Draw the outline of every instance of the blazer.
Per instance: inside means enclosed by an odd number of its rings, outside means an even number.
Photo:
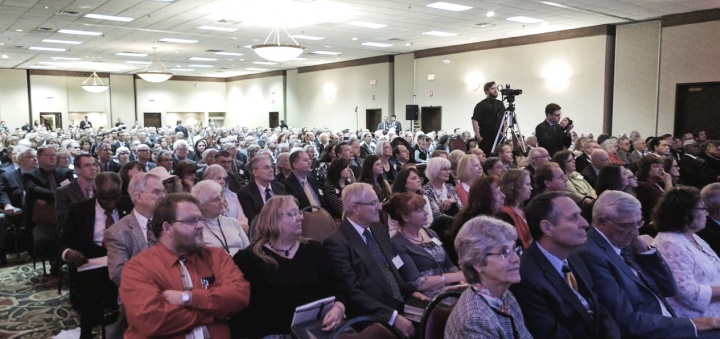
[[[557,152],[562,150],[570,146],[571,140],[570,134],[561,128],[553,129],[550,123],[545,120],[535,127],[535,131],[539,146],[546,149],[551,157]]]
[[[520,269],[521,281],[510,288],[521,307],[526,325],[534,337],[559,339],[564,338],[620,338],[620,330],[605,308],[600,305],[592,278],[586,266],[579,257],[572,255],[567,259],[582,295],[587,300],[595,317],[591,317],[563,276],[558,272],[539,248],[537,242],[533,242],[522,255]]]
[[[598,292],[597,297],[619,326],[623,338],[695,338],[695,327],[689,319],[663,316],[660,304],[655,295],[630,268],[623,259],[615,251],[612,246],[595,228],[591,226],[586,244],[580,247],[577,253],[584,262],[589,270]],[[676,294],[677,290],[672,273],[660,254],[656,250],[654,254],[642,255],[633,254],[635,262],[639,264],[649,283],[664,297],[670,297]]]
[[[121,168],[121,165],[117,162],[111,159],[108,164],[108,169],[107,171],[118,173]],[[100,162],[100,168],[102,172],[103,170],[103,166]]]
[[[360,158],[363,159],[364,159],[371,155],[375,154],[374,150],[368,145],[363,142],[361,143]]]
[[[587,153],[583,153],[575,158],[576,166],[576,170],[579,174],[580,173],[588,166],[590,166],[590,157]]]
[[[107,255],[106,248],[94,243],[95,211],[96,198],[92,198],[70,205],[67,217],[66,227],[60,236],[60,241],[59,245],[61,254],[66,249],[70,248],[81,253],[87,258],[92,258],[101,257]],[[129,197],[123,195],[117,205],[119,218],[122,218],[130,212],[133,207]]]
[[[25,200],[26,204],[26,221],[28,224],[32,224],[33,205],[35,201],[40,199],[52,204],[54,201],[54,193],[49,187],[49,183],[46,177],[43,176],[39,167],[27,172],[22,175],[23,180],[23,184],[26,194]],[[63,181],[68,180],[73,181],[73,170],[54,168],[52,173],[58,185],[59,186]]]
[[[23,208],[22,203],[22,198],[24,194],[22,180],[22,174],[21,169],[15,169],[17,170],[4,172],[0,177],[0,208],[4,208],[5,205],[10,204],[17,208]]]
[[[104,237],[107,250],[108,262],[108,270],[110,278],[117,286],[120,286],[121,271],[124,266],[132,257],[136,256],[139,252],[148,248],[147,234],[143,231],[134,214],[135,213],[129,213],[105,231]],[[153,245],[155,240],[153,237],[151,245]]]
[[[336,230],[325,239],[324,245],[336,269],[340,274],[348,288],[348,304],[347,313],[352,316],[367,315],[374,315],[383,320],[389,321],[394,311],[402,312],[404,305],[402,300],[398,300],[392,297],[392,292],[376,263],[366,243],[348,220],[344,219]],[[396,254],[390,241],[387,229],[380,223],[369,225],[370,230],[389,264],[389,268],[394,276],[402,295],[407,296],[411,292],[409,286],[406,285],[392,261]]]
[[[629,153],[628,158],[632,161],[630,162],[635,163],[639,161],[643,156],[643,155],[636,150],[633,150],[633,151]]]
[[[237,193],[243,212],[251,223],[260,212],[264,204],[263,197],[261,197],[257,183],[253,179],[249,184],[240,189]],[[271,188],[275,195],[288,195],[284,185],[278,182],[270,182]]]
[[[449,339],[488,339],[492,338],[503,339],[529,339],[533,338],[524,323],[520,307],[510,291],[506,299],[509,312],[509,317],[514,325],[518,336],[508,336],[499,320],[496,312],[488,304],[483,297],[477,294],[472,288],[468,288],[461,295],[451,313],[448,319],[445,327],[444,338]]]
[[[299,204],[299,208],[302,209],[311,205],[310,201],[302,187],[299,179],[295,175],[292,171],[289,176],[281,182],[285,187],[287,192],[292,195],[297,199]],[[308,175],[307,178],[307,182],[312,188],[320,201],[317,203],[321,204],[321,207],[325,208],[324,193],[323,195],[322,185],[320,182]]]
[[[69,184],[60,188],[55,191],[55,204],[57,219],[57,224],[58,228],[61,233],[64,229],[68,212],[71,204],[85,200],[86,200],[85,194],[81,189],[77,180]]]
[[[685,153],[678,161],[678,165],[680,166],[680,181],[685,185],[689,185],[701,189],[706,185],[715,181],[715,179],[710,172],[704,165],[704,159],[697,157],[693,157]]]
[[[594,168],[590,163],[586,168],[579,173],[583,176],[584,180],[588,182],[592,188],[594,188],[596,184],[598,176],[598,175]]]

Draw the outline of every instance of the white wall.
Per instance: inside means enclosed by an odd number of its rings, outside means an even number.
[[[69,76],[31,75],[30,80],[31,87],[32,119],[38,120],[41,112],[59,112],[62,116],[63,127],[67,127],[70,122],[69,112],[77,113],[81,115],[87,115],[95,128],[109,126],[110,96],[109,91],[98,93],[88,92],[82,89],[81,84],[87,77]],[[103,82],[107,83],[108,79],[104,77]],[[75,124],[79,124],[77,118]]]
[[[233,81],[227,83],[227,112],[224,125],[225,127],[244,126],[252,127],[261,126],[268,126],[269,122],[269,112],[279,112],[279,120],[285,120],[284,95],[284,91],[283,76],[268,77]]]
[[[0,81],[0,120],[4,120],[7,126],[12,129],[20,127],[28,122],[30,109],[28,99],[27,74],[25,70],[7,69],[0,69],[0,77],[3,81]]]
[[[168,116],[167,112],[179,113],[184,112],[202,112],[207,116],[206,112],[227,112],[226,97],[226,82],[175,81],[171,80],[160,83],[152,83],[139,79],[135,79],[138,120],[143,121],[143,113],[160,112],[163,126],[168,125],[175,127],[178,115]],[[207,126],[207,121],[203,121],[203,126]]]
[[[414,72],[415,60],[414,56],[411,52],[410,54],[396,55],[394,59],[394,91],[395,95],[394,110],[398,121],[400,121],[404,129],[410,129],[410,121],[406,120],[405,110],[406,106],[415,103],[414,94],[415,84],[415,76]]]
[[[133,126],[135,121],[138,120],[142,125],[142,119],[136,117],[135,106],[135,99],[133,75],[119,75],[111,74],[110,79],[111,113],[110,122],[112,126],[115,126],[118,118],[129,127]]]
[[[546,105],[553,102],[560,105],[565,116],[572,118],[577,132],[591,131],[596,134],[602,131],[603,112],[606,36],[595,36],[549,42],[417,59],[416,64],[417,94],[416,101],[419,106],[442,106],[442,128],[448,132],[457,127],[471,131],[470,119],[475,105],[485,97],[482,86],[487,81],[495,81],[501,84],[511,84],[512,89],[523,89],[523,94],[516,97],[516,111],[521,131],[526,135],[533,132],[536,125],[545,119],[544,109]],[[435,75],[435,80],[428,80],[428,75]],[[545,80],[549,76],[558,77],[554,80]],[[474,84],[471,89],[467,83]]]

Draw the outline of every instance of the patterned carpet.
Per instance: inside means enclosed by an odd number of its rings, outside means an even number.
[[[57,276],[43,276],[42,266],[39,262],[36,269],[32,269],[32,263],[27,256],[16,259],[14,255],[10,255],[11,265],[0,268],[0,320],[0,339],[13,338],[50,338],[65,330],[79,327],[79,316],[71,307],[68,296],[68,289],[64,288],[59,296],[57,289]],[[49,270],[49,263],[46,268]]]

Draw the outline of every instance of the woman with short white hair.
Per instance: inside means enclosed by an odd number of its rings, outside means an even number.
[[[429,181],[423,188],[423,194],[428,197],[433,213],[433,219],[443,216],[451,217],[455,215],[463,206],[453,186],[446,182],[450,179],[451,171],[451,164],[449,160],[441,157],[436,157],[428,160],[425,173]]]
[[[226,211],[222,214],[228,217],[236,219],[240,224],[245,232],[247,233],[249,229],[249,224],[248,219],[245,215],[239,202],[237,195],[228,189],[226,181],[227,175],[228,175],[224,168],[217,164],[214,164],[207,167],[203,173],[202,180],[210,180],[219,184],[222,188],[222,193],[226,206]]]
[[[245,232],[237,219],[227,217],[223,215],[226,209],[225,200],[222,193],[223,189],[221,185],[211,180],[206,180],[198,183],[192,187],[191,194],[197,198],[200,203],[199,207],[204,220],[203,237],[205,244],[210,247],[220,248],[226,251],[230,256],[233,256],[239,251],[249,246],[249,240]]]

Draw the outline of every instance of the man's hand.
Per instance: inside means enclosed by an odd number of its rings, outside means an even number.
[[[720,327],[720,319],[716,318],[704,317],[702,318],[694,318],[690,319],[695,325],[698,331],[702,331],[714,329],[719,329]]]
[[[184,304],[182,300],[182,295],[184,291],[171,290],[167,290],[162,292],[163,295],[170,304],[178,305],[183,306]]]
[[[15,209],[11,204],[7,204],[4,209],[4,213],[9,216],[10,216],[14,215],[15,211]]]
[[[77,251],[72,249],[68,249],[68,250],[65,254],[65,260],[67,261],[76,267],[78,267],[88,262],[88,261],[84,256],[83,254]]]
[[[415,329],[411,321],[404,317],[398,314],[396,318],[393,326],[404,336],[402,337],[408,338],[412,337],[414,334]]]
[[[648,251],[649,249],[648,243],[646,242],[646,238],[641,235],[639,235],[639,236],[633,239],[630,245],[634,249],[636,253],[642,253]]]

